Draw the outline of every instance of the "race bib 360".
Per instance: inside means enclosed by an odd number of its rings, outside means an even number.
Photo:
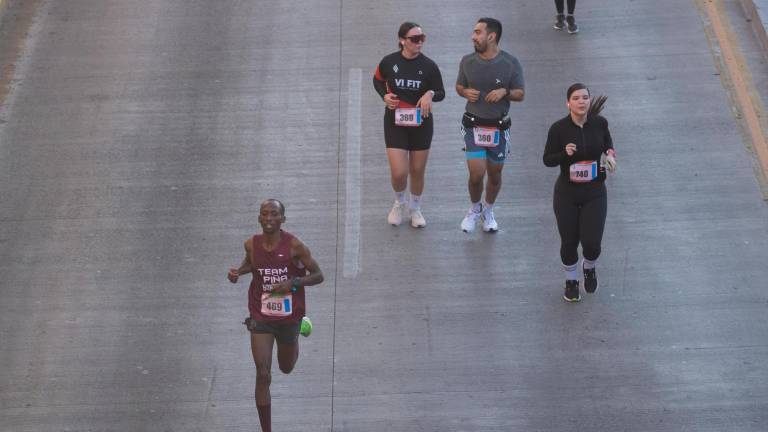
[[[495,147],[499,145],[500,141],[500,132],[498,128],[478,127],[473,127],[474,137],[474,145],[482,147]]]

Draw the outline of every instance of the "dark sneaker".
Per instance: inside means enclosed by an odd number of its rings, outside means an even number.
[[[578,26],[576,25],[575,20],[573,16],[570,15],[566,17],[567,30],[569,34],[573,34],[578,32],[579,30]]]
[[[584,288],[587,293],[595,293],[599,286],[595,268],[589,269],[581,267],[583,268],[584,282]]]
[[[576,280],[566,280],[565,286],[564,299],[569,302],[576,302],[580,301],[579,286],[579,282]]]
[[[565,20],[565,15],[563,14],[557,14],[556,17],[556,21],[553,27],[556,30],[562,30],[566,27]]]

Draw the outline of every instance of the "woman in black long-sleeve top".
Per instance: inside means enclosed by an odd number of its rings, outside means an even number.
[[[384,118],[384,133],[387,154],[391,170],[391,181],[395,196],[395,202],[388,216],[388,222],[393,225],[400,225],[407,200],[406,190],[410,173],[410,213],[411,225],[418,228],[426,226],[426,222],[421,212],[420,203],[423,190],[426,166],[433,133],[432,103],[445,99],[445,92],[440,71],[436,64],[420,51],[426,38],[419,24],[406,22],[400,26],[398,34],[400,50],[384,57],[379,64],[373,78],[374,87],[386,106]]]
[[[592,102],[588,88],[583,84],[577,83],[568,88],[567,97],[568,115],[552,124],[549,131],[543,159],[545,165],[549,167],[560,166],[560,173],[554,188],[553,206],[561,239],[560,253],[566,276],[564,300],[572,302],[580,301],[578,277],[578,247],[581,243],[584,260],[582,264],[585,292],[594,293],[598,287],[595,265],[601,251],[601,243],[607,210],[607,192],[605,187],[606,169],[612,173],[616,167],[615,154],[607,120],[599,114],[605,98]]]

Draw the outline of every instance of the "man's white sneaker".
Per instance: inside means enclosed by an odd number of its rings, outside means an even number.
[[[400,203],[396,200],[391,210],[388,215],[387,219],[388,223],[394,226],[399,226],[402,222],[403,215],[405,203]]]
[[[426,226],[426,221],[421,212],[420,209],[411,209],[410,214],[411,222],[411,226],[415,228],[422,228]]]
[[[465,232],[473,232],[475,228],[476,223],[481,217],[481,212],[476,212],[470,209],[461,223],[461,229]]]
[[[485,210],[482,212],[483,228],[483,232],[494,232],[498,231],[498,225],[496,221],[492,210]]]

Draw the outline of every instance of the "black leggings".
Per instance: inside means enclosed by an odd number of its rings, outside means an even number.
[[[601,252],[601,244],[607,211],[607,193],[604,183],[576,185],[560,178],[555,187],[553,206],[561,239],[561,246],[560,253],[563,264],[569,266],[578,263],[578,247],[581,243],[584,258],[591,261],[597,260]]]
[[[555,4],[556,8],[558,14],[563,14],[564,12],[564,0],[555,0]],[[573,15],[575,7],[576,0],[568,0],[567,3],[568,10],[568,14]]]

